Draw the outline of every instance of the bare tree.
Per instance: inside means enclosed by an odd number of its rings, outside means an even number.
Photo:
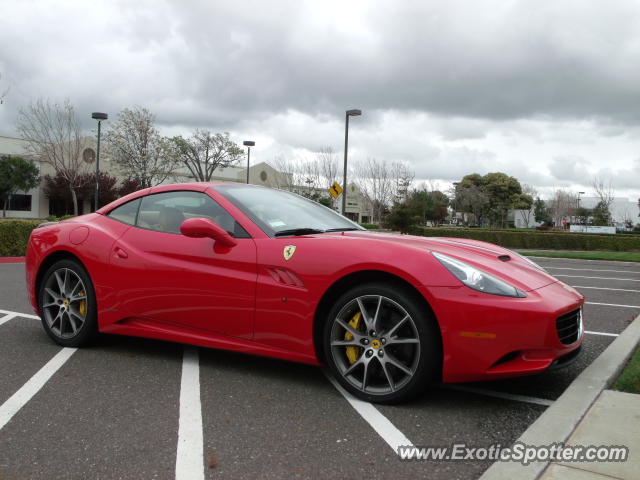
[[[19,110],[16,128],[20,136],[26,140],[28,152],[36,157],[43,163],[50,165],[56,173],[64,179],[72,196],[74,216],[78,214],[78,201],[76,192],[84,183],[85,179],[83,175],[87,164],[83,160],[82,155],[83,145],[79,120],[73,107],[67,99],[62,105],[40,98],[26,107]]]
[[[137,180],[142,188],[158,185],[168,178],[178,167],[176,148],[172,142],[161,136],[154,124],[155,116],[147,108],[136,107],[132,109],[125,108],[118,115],[118,119],[111,127],[105,136],[108,150],[112,160],[120,166],[126,176]]]
[[[394,179],[387,163],[370,157],[365,162],[359,162],[354,164],[354,181],[361,191],[367,198],[373,207],[373,222],[380,222],[382,218],[384,210],[391,202],[393,195],[393,186]],[[345,192],[348,186],[344,185]]]
[[[549,212],[556,226],[562,226],[562,217],[570,217],[575,215],[577,204],[577,195],[571,192],[559,189],[554,191],[552,198],[548,202]]]
[[[392,201],[400,202],[406,199],[411,185],[415,176],[414,172],[410,170],[406,163],[400,162],[395,162],[391,164],[390,173],[392,179],[391,186],[392,190],[391,197]]]
[[[282,154],[278,154],[273,159],[273,165],[276,170],[282,174],[277,177],[275,187],[284,190],[291,191],[295,191],[299,184],[301,176],[299,172],[300,171],[299,162],[288,158]]]
[[[533,186],[526,184],[522,184],[522,193],[519,198],[518,205],[520,214],[526,227],[530,226],[530,221],[533,210],[533,206],[534,198],[536,198],[538,192]]]
[[[592,180],[592,186],[595,193],[603,207],[608,211],[609,210],[614,198],[614,190],[612,184],[611,179],[606,180],[602,177],[594,176]]]
[[[217,168],[222,168],[234,165],[243,157],[244,152],[238,145],[229,138],[229,133],[214,133],[202,130],[197,130],[190,138],[185,139],[181,136],[171,138],[177,148],[179,162],[186,167],[197,181],[209,182]]]
[[[338,180],[338,160],[335,153],[331,147],[324,147],[316,154],[316,161],[318,162],[320,174],[324,180],[327,189],[335,182]]]

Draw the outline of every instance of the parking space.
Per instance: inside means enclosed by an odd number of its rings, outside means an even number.
[[[365,476],[369,478],[476,478],[489,466],[489,462],[401,462],[390,445],[406,441],[418,446],[450,445],[455,442],[479,445],[513,442],[615,338],[640,311],[640,264],[552,259],[534,259],[586,296],[585,327],[588,332],[581,357],[566,369],[518,379],[450,386],[434,386],[425,396],[405,406],[372,406],[358,402],[351,402],[328,381],[320,368],[206,349],[194,349],[196,357],[186,355],[182,345],[120,337],[106,337],[94,348],[67,351],[64,361],[51,364],[62,350],[50,341],[32,314],[24,289],[23,265],[0,264],[0,447],[0,478],[325,478]],[[28,315],[9,317],[9,311]]]

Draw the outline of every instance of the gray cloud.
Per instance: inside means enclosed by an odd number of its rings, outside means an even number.
[[[89,130],[92,126],[88,113],[96,109],[115,113],[125,106],[143,105],[155,112],[163,129],[177,133],[197,127],[231,131],[240,137],[249,135],[263,139],[264,155],[317,149],[327,144],[341,150],[344,108],[361,107],[366,115],[353,121],[353,156],[404,160],[413,165],[418,176],[453,180],[471,171],[517,171],[525,182],[551,185],[583,181],[600,168],[595,156],[614,149],[609,171],[636,174],[631,161],[638,156],[636,134],[640,125],[640,71],[636,65],[640,54],[640,4],[634,1],[601,2],[567,1],[562,2],[492,1],[477,4],[463,0],[443,2],[345,1],[151,1],[134,2],[4,2],[0,24],[0,91],[9,83],[12,91],[0,109],[0,133],[12,133],[17,108],[38,96],[73,99]],[[566,158],[584,158],[580,168],[568,168]],[[593,154],[584,150],[586,144],[593,144]]]

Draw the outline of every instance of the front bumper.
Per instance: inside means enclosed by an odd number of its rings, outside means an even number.
[[[527,298],[515,298],[494,296],[475,291],[463,286],[457,287],[431,287],[424,293],[433,309],[441,328],[443,343],[443,365],[442,382],[463,382],[498,379],[538,373],[563,363],[562,359],[581,347],[584,336],[582,325],[582,306],[585,298],[575,290],[561,282],[556,282],[535,290],[527,292]],[[575,341],[569,345],[561,342],[556,323],[558,318],[580,311],[579,326]]]

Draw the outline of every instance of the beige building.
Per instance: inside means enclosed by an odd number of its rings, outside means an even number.
[[[11,197],[6,215],[12,218],[45,218],[59,211],[61,207],[50,200],[44,193],[41,185],[27,192],[18,192]],[[251,184],[261,185],[273,188],[281,188],[295,191],[302,194],[306,193],[309,188],[292,185],[291,175],[277,170],[265,162],[260,162],[249,167],[249,180]],[[371,218],[371,209],[364,195],[353,184],[348,187],[346,216],[360,222],[369,222]],[[12,155],[30,158],[26,141],[19,138],[0,135],[0,155]],[[211,181],[237,182],[242,183],[246,182],[246,166],[231,166],[217,169]],[[96,149],[96,137],[84,137],[82,155],[88,173],[95,171]],[[107,155],[102,154],[100,161],[100,170],[121,180],[125,178],[120,171],[117,165],[111,162]],[[174,183],[190,181],[195,181],[186,168],[181,168],[164,183]],[[42,178],[46,175],[55,175],[53,168],[49,165],[34,159]],[[79,214],[91,212],[93,207],[88,200],[83,200],[79,206]],[[329,197],[328,191],[317,189],[319,195]],[[333,202],[337,207],[341,202]]]

